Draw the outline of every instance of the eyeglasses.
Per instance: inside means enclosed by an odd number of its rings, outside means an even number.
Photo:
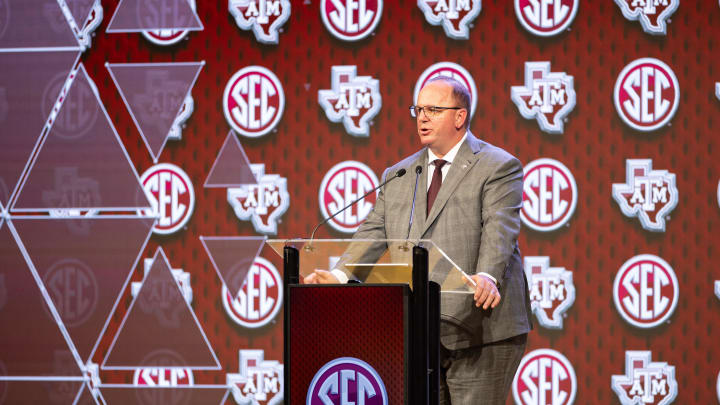
[[[453,107],[431,106],[423,106],[425,107],[418,106],[409,106],[410,114],[413,118],[417,118],[420,114],[424,112],[427,118],[431,119],[436,117],[444,111],[447,110],[459,110],[463,107]]]

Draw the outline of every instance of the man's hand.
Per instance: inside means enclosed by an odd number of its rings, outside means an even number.
[[[340,283],[338,279],[329,271],[317,269],[314,272],[303,278],[303,284],[336,284]]]
[[[482,306],[484,310],[491,308],[495,308],[501,300],[501,296],[495,283],[487,276],[477,274],[471,276],[476,284],[474,298],[476,307]]]

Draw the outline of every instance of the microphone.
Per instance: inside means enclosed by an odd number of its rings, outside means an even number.
[[[419,178],[419,176],[422,172],[422,167],[423,166],[419,165],[415,167],[416,177],[416,179],[412,202],[412,204],[409,222],[407,235],[406,240],[407,238],[408,240],[411,229],[413,222],[414,217],[415,203],[418,184]]]
[[[329,217],[325,219],[315,226],[311,234],[309,241],[311,243],[314,238],[314,235],[318,228],[336,216],[377,190],[396,178],[402,177],[406,173],[406,169],[401,168],[391,177],[379,185],[363,195]]]

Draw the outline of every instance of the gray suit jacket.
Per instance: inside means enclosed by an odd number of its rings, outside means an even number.
[[[452,259],[462,270],[469,274],[484,272],[494,276],[500,286],[501,301],[496,308],[487,310],[475,307],[472,294],[443,293],[441,299],[441,341],[447,349],[455,350],[498,341],[528,332],[531,328],[530,307],[527,285],[517,240],[521,225],[519,214],[522,201],[523,168],[520,162],[505,151],[480,140],[469,133],[451,165],[430,213],[426,218],[428,153],[425,148],[387,169],[382,176],[383,181],[403,167],[407,170],[407,175],[393,180],[381,189],[373,210],[355,234],[353,239],[406,239],[415,184],[415,166],[420,165],[424,168],[419,180],[414,217],[409,239],[430,239]]]

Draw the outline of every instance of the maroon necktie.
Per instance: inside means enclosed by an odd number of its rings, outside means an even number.
[[[442,173],[441,169],[448,162],[441,159],[437,159],[431,162],[435,167],[432,177],[431,183],[427,193],[427,208],[426,215],[428,215],[436,198],[442,184]]]

